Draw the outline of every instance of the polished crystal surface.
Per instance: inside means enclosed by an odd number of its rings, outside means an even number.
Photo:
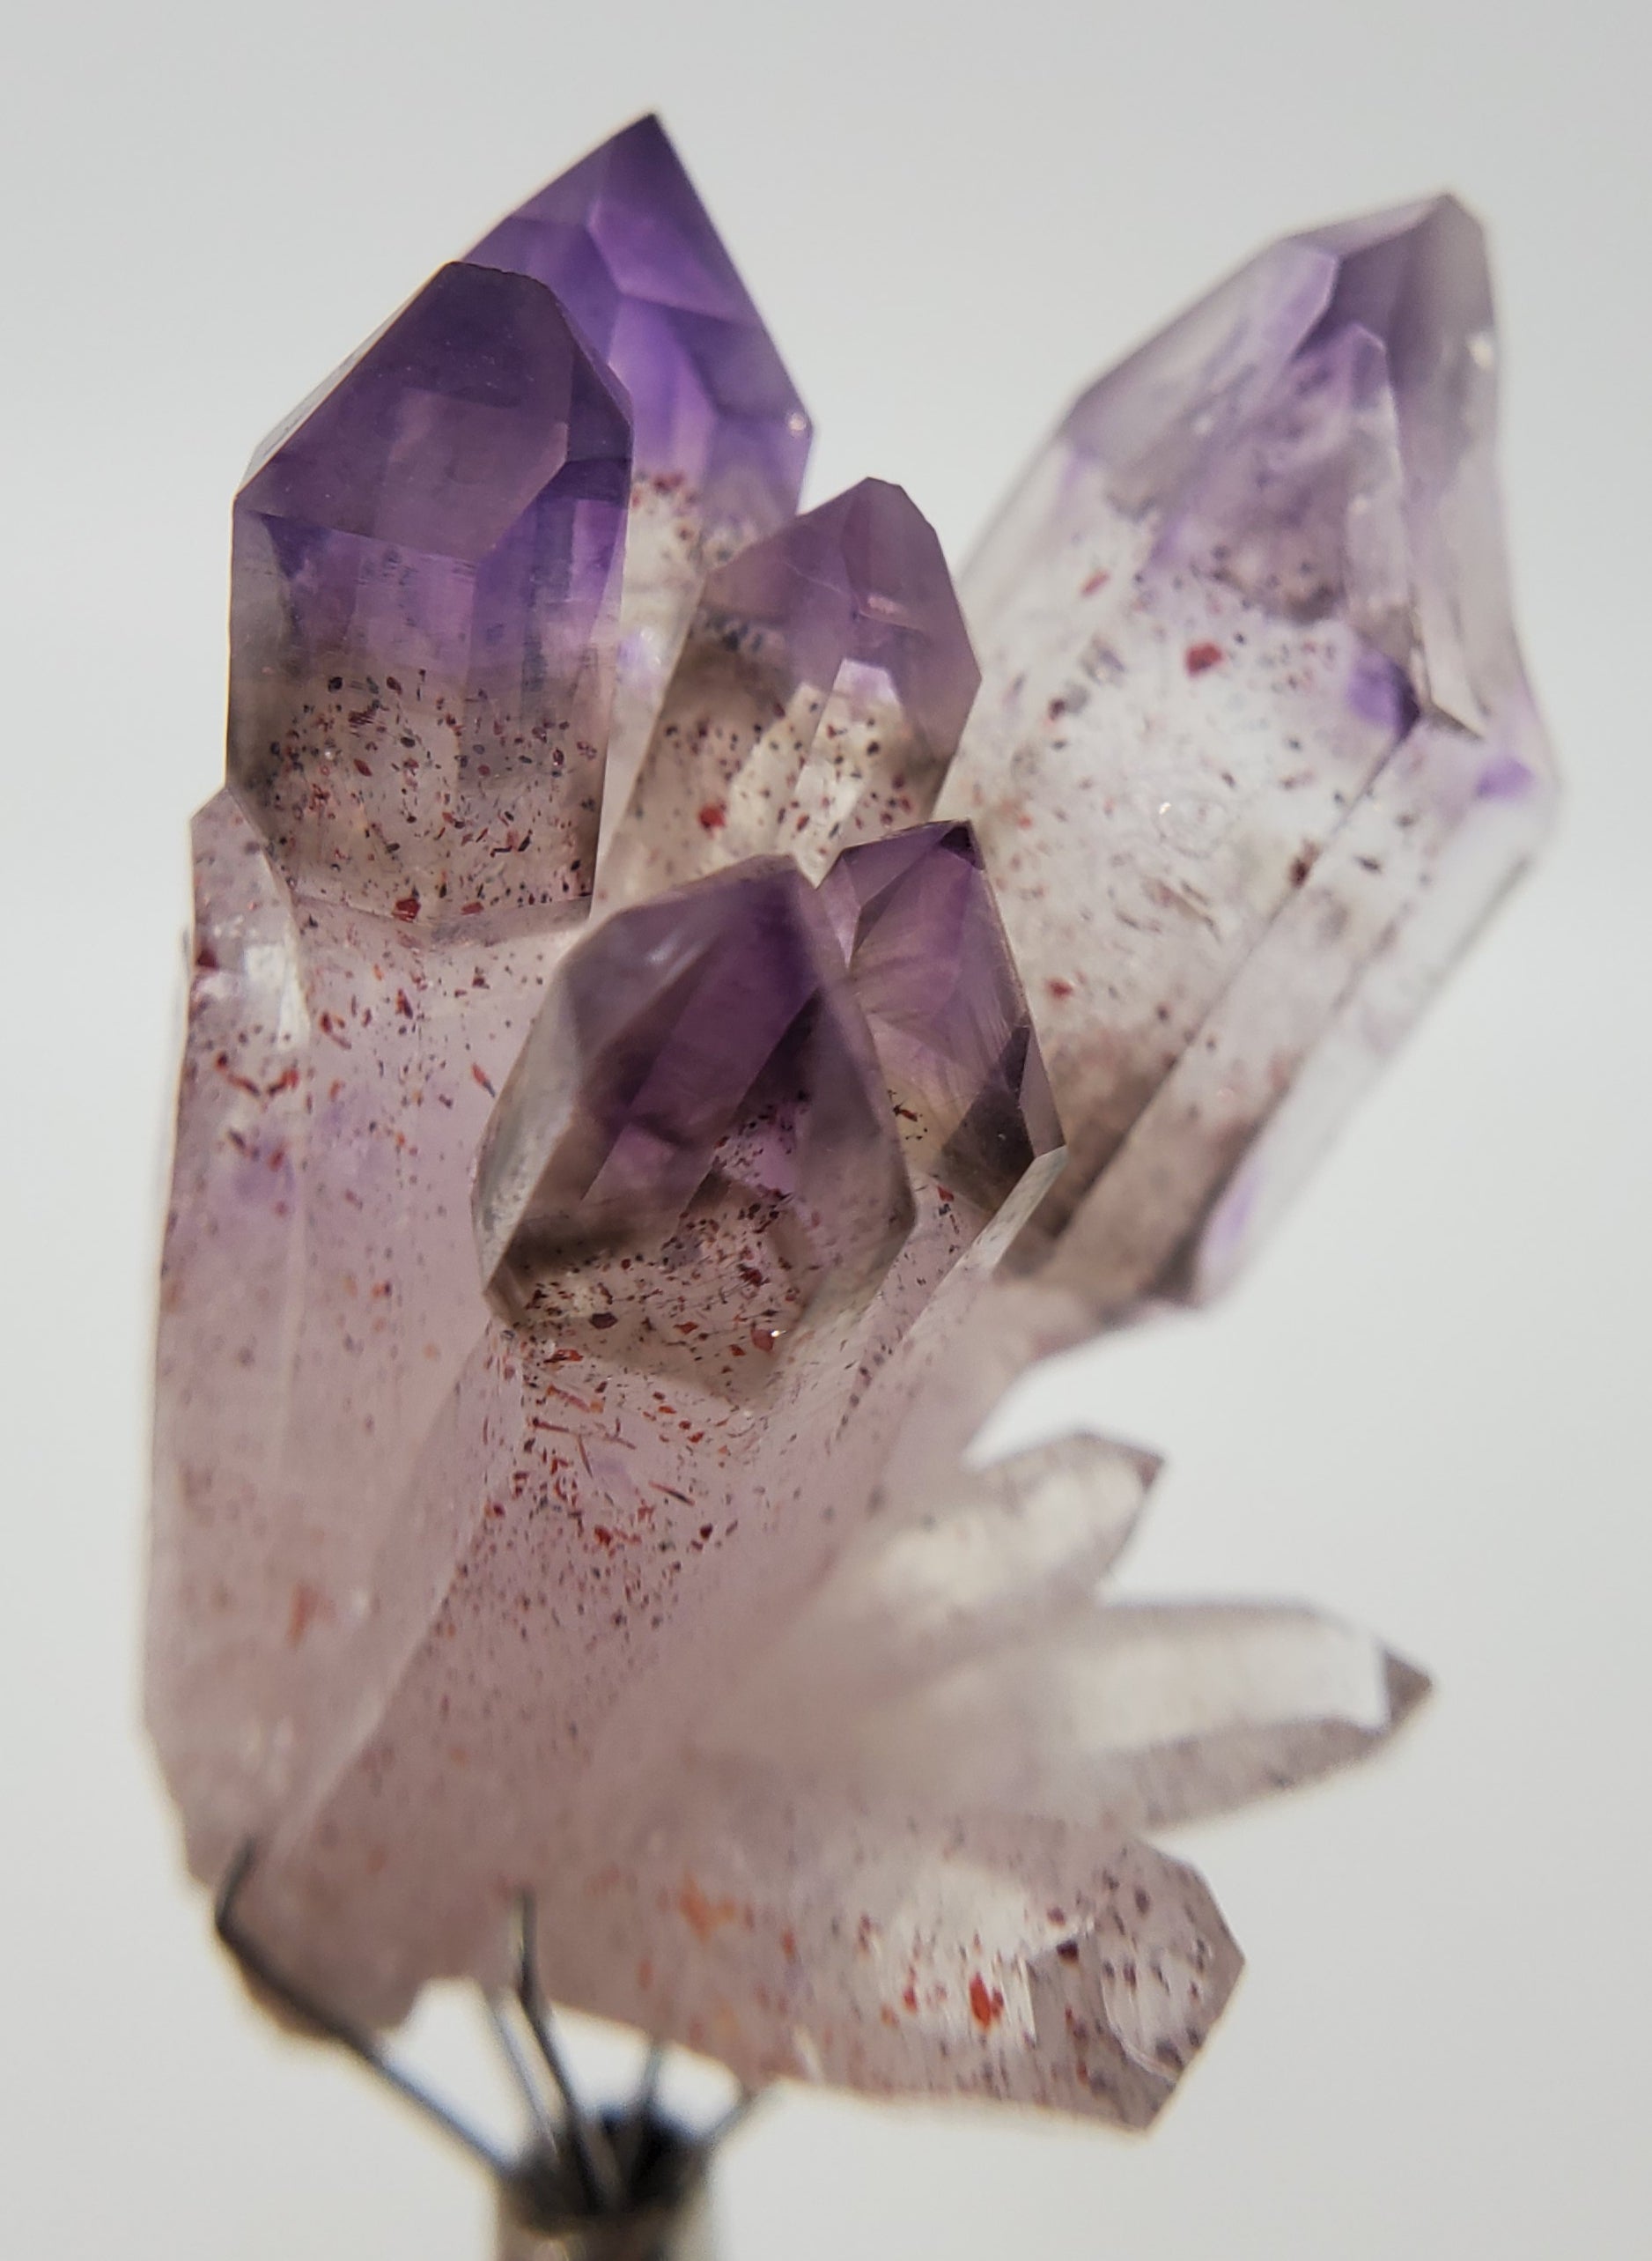
[[[606,853],[602,897],[627,899],[756,853],[784,849],[816,879],[841,847],[885,836],[928,814],[976,694],[979,674],[938,539],[903,490],[867,479],[721,566],[708,579],[630,801]]]
[[[1270,249],[1086,393],[981,545],[959,606],[934,534],[901,489],[874,480],[793,519],[808,425],[757,316],[657,122],[643,120],[579,164],[429,284],[262,450],[236,506],[229,787],[196,817],[194,957],[161,1295],[146,1709],[201,1879],[256,1847],[240,1917],[269,1956],[348,2016],[393,2022],[433,1976],[503,1977],[514,1897],[535,1895],[542,1968],[560,1998],[721,2058],[752,2083],[781,2073],[889,2093],[991,2095],[1145,2126],[1172,2092],[1233,1988],[1240,1957],[1204,1883],[1142,1834],[1318,1776],[1382,1746],[1427,1688],[1380,1641],[1295,1603],[1123,1600],[1107,1585],[1159,1469],[1146,1450],[1076,1432],[981,1464],[973,1440],[1006,1389],[1037,1359],[1229,1277],[1527,853],[1548,814],[1552,773],[1511,630],[1493,471],[1495,351],[1479,232],[1449,198],[1316,232]]]
[[[624,403],[541,284],[459,263],[445,268],[299,417],[262,448],[235,503],[229,779],[294,892],[343,901],[409,925],[450,930],[466,917],[538,914],[591,891],[609,712],[631,447]]]
[[[763,322],[658,118],[647,115],[623,129],[498,224],[467,255],[476,263],[528,275],[549,287],[623,388],[635,415],[636,458],[615,720],[608,748],[611,811],[623,809],[706,567],[793,517],[809,450],[810,421]]]

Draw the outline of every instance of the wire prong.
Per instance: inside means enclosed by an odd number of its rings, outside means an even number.
[[[713,2124],[703,2139],[706,2152],[712,2153],[739,2129],[766,2092],[762,2089],[742,2089],[740,2095]]]
[[[530,2058],[511,2013],[516,1998],[489,1992],[483,1997],[488,2019],[516,2087],[529,2112],[539,2144],[553,2156],[559,2147],[564,2132],[544,2094],[537,2061]]]
[[[594,2205],[603,2213],[621,2212],[624,2200],[624,2182],[606,2132],[584,2107],[568,2070],[552,2015],[539,1984],[535,1944],[535,1905],[532,1894],[523,1892],[517,1902],[516,1996],[548,2072],[564,2102],[568,2138]]]
[[[635,2176],[646,2134],[653,2116],[666,2053],[666,2043],[657,2039],[651,2042],[634,2095],[615,2138],[614,2146],[618,2167],[628,2188]]]
[[[214,1927],[218,1940],[249,1980],[298,2021],[352,2055],[385,2085],[408,2102],[498,2179],[508,2178],[513,2163],[496,2145],[385,2054],[374,2039],[281,1971],[239,1922],[238,1903],[257,1858],[256,1842],[249,1839],[239,1848],[214,1901]]]

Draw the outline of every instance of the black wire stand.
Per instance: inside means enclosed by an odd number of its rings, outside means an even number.
[[[506,2149],[406,2069],[372,2034],[343,2019],[281,1971],[239,1922],[239,1901],[257,1855],[250,1843],[236,1856],[214,1907],[216,1933],[250,1984],[299,2026],[345,2050],[488,2174],[495,2188],[498,2231],[494,2261],[715,2261],[708,2174],[716,2151],[756,2101],[749,2092],[705,2131],[690,2132],[663,2110],[659,2100],[664,2047],[652,2047],[634,2095],[616,2110],[596,2110],[582,2099],[568,2065],[553,2010],[543,1995],[535,1959],[535,1903],[524,1894],[516,1905],[513,1985],[483,1999],[489,2020],[514,2084],[528,2110],[533,2133],[520,2150]]]

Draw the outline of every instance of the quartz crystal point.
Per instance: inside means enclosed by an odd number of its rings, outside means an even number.
[[[1551,765],[1514,641],[1493,462],[1496,375],[1490,285],[1478,225],[1449,197],[1288,240],[1264,254],[1084,395],[1006,506],[968,570],[963,590],[985,681],[941,806],[975,822],[1035,1012],[1073,1157],[1015,1259],[1099,1320],[1155,1298],[1199,1299],[1228,1277],[1534,846],[1551,810]]]
[[[796,1634],[706,1730],[706,1746],[746,1760],[804,1765],[869,1799],[940,1819],[973,1807],[1051,1817],[1101,1813],[1122,1829],[1157,1828],[1215,1813],[1333,1770],[1387,1739],[1427,1691],[1427,1679],[1363,1633],[1297,1606],[1101,1604],[1087,1596],[1061,1607],[1047,1589],[1040,1622],[1001,1636],[986,1612],[972,1627],[972,1651],[937,1670],[910,1655],[900,1681],[872,1685],[840,1644],[830,1649],[821,1632],[845,1617],[840,1569],[802,1616]],[[865,1654],[897,1655],[898,1620],[871,1629],[859,1624]]]
[[[901,488],[868,479],[747,550],[709,576],[631,799],[605,854],[601,897],[628,899],[751,855],[783,849],[817,879],[840,847],[882,837],[928,814],[974,698],[979,675],[937,536]]]
[[[1227,1276],[1533,844],[1552,797],[1548,761],[1511,632],[1491,462],[1495,355],[1479,231],[1449,199],[1296,238],[1264,255],[1083,397],[982,545],[965,587],[985,684],[933,533],[900,490],[874,481],[793,520],[808,427],[770,342],[660,129],[645,120],[594,153],[435,278],[261,452],[236,506],[229,786],[196,817],[194,962],[161,1297],[147,1711],[201,1878],[257,1846],[240,1916],[271,1959],[347,2016],[391,2021],[436,1974],[501,1977],[513,1896],[537,1894],[542,1967],[560,1998],[722,2057],[751,2082],[784,2072],[886,2092],[968,2091],[1147,2124],[1223,2007],[1240,1958],[1202,1882],[1135,1834],[1309,1777],[1376,1747],[1426,1686],[1371,1637],[1288,1605],[1115,1602],[1103,1588],[1158,1469],[1150,1454],[1076,1434],[976,1468],[960,1456],[1002,1388],[1036,1357]]]
[[[608,752],[611,810],[623,809],[705,569],[793,516],[807,461],[811,430],[801,403],[754,306],[658,119],[647,115],[622,130],[498,224],[467,255],[476,263],[530,276],[549,287],[628,394],[635,420],[635,466],[616,712]]]
[[[192,1860],[209,1875],[269,1818],[301,1777],[311,1741],[346,1697],[356,1634],[372,1606],[372,1569],[439,1404],[487,1325],[465,1198],[478,1139],[591,876],[630,454],[627,415],[542,284],[488,270],[449,267],[264,448],[236,506],[230,746],[232,787],[196,819],[194,964],[160,1307],[149,1715],[186,1816]]]
[[[550,1331],[563,1342],[716,1379],[715,1387],[746,1394],[808,1312],[864,1307],[911,1227],[912,1199],[888,1096],[844,960],[817,896],[788,858],[759,859],[623,911],[598,926],[564,960],[502,1094],[481,1152],[475,1202],[481,1269],[504,1319]]]
[[[1140,2128],[1152,2121],[1224,2006],[1241,1970],[1241,1956],[1204,1882],[1184,1865],[1103,1824],[966,1814],[943,1824],[811,1784],[798,1774],[726,1760],[689,1763],[632,1858],[616,1861],[590,1879],[579,1902],[579,1941],[548,1925],[541,1938],[547,1977],[564,1999],[605,2009],[724,2058],[751,2085],[776,2076],[829,2080],[874,2093],[953,2092],[1042,2104]]]
[[[993,1232],[988,1247],[996,1253],[1021,1226],[1061,1171],[1066,1151],[1029,1013],[971,831],[966,824],[930,824],[844,851],[822,883],[821,893],[836,926],[897,1115],[908,1130],[908,1146],[924,1142],[923,1167]]]
[[[234,507],[229,779],[291,889],[425,928],[450,932],[464,918],[535,915],[591,890],[608,715],[631,450],[626,408],[543,285],[484,268],[448,265],[255,460]]]
[[[956,1471],[944,1489],[929,1497],[882,1489],[871,1519],[836,1561],[829,1577],[731,1699],[730,1718],[742,1722],[772,1698],[790,1709],[801,1690],[819,1694],[832,1733],[844,1703],[844,1675],[853,1678],[849,1704],[857,1709],[923,1682],[985,1647],[1034,1633],[1051,1614],[1089,1595],[1113,1565],[1136,1526],[1161,1464],[1153,1454],[1082,1432],[1021,1452],[985,1468]]]

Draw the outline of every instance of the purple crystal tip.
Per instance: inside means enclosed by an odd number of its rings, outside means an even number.
[[[811,443],[810,420],[750,298],[658,117],[647,115],[614,136],[488,232],[468,255],[476,263],[530,275],[550,288],[627,390],[634,410],[638,473],[685,477],[700,490],[713,514],[727,509],[757,530],[779,522],[794,508]]]
[[[1371,643],[1412,676],[1427,709],[1478,732],[1510,696],[1524,694],[1494,489],[1497,358],[1493,286],[1483,226],[1454,196],[1440,195],[1316,229],[1277,241],[1081,395],[1065,426],[1073,445],[1107,462],[1115,494],[1132,510],[1175,496],[1181,540],[1221,544],[1266,602],[1302,617],[1343,609]],[[1362,516],[1394,519],[1380,549],[1370,526],[1346,526],[1346,494],[1361,489]]]
[[[442,268],[288,433],[258,460],[237,498],[237,509],[314,534],[334,534],[479,565],[556,480],[570,476],[584,492],[622,492],[630,439],[624,409],[570,331],[551,295],[522,277],[505,277],[488,268],[453,262]]]
[[[710,1387],[749,1385],[753,1329],[772,1350],[802,1317],[860,1307],[877,1287],[912,1224],[912,1197],[878,1061],[821,899],[787,858],[757,858],[617,913],[585,936],[559,969],[495,1110],[479,1156],[474,1206],[482,1270],[497,1308],[512,1322],[564,1332],[586,1323],[601,1330],[607,1356],[692,1363]]]
[[[530,278],[454,263],[441,270],[298,420],[266,443],[235,503],[230,779],[290,876],[331,883],[375,909],[438,892],[458,908],[471,891],[457,843],[483,826],[538,839],[533,859],[482,889],[535,900],[589,890],[631,465],[628,410],[548,291]]]
[[[830,685],[844,659],[887,676],[910,728],[924,746],[944,759],[955,749],[979,685],[979,669],[940,544],[932,526],[899,485],[868,477],[719,568],[706,581],[705,607],[741,617],[758,629],[781,628],[806,676]]]
[[[821,887],[897,1103],[934,1129],[938,1174],[990,1217],[998,1212],[1036,1163],[1044,1183],[1058,1165],[1065,1142],[1031,1016],[971,826],[938,821],[843,852]]]

